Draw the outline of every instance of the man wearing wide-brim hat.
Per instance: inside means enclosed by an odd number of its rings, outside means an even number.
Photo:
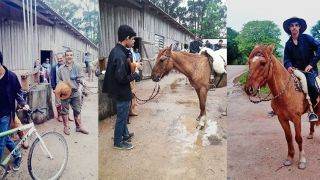
[[[310,97],[312,104],[315,105],[317,100],[318,95],[318,91],[317,87],[315,83],[315,78],[318,74],[317,62],[319,61],[320,57],[320,44],[314,38],[309,35],[302,33],[307,29],[307,25],[305,20],[301,18],[296,17],[292,17],[284,21],[283,26],[285,32],[290,35],[288,40],[285,45],[284,54],[284,64],[289,73],[293,73],[298,70],[305,75],[307,83],[308,88],[308,93]],[[317,115],[313,112],[312,105],[310,105],[309,122],[318,121]]]

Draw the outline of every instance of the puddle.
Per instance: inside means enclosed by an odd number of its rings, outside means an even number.
[[[212,120],[207,119],[207,123],[205,129],[201,130],[196,129],[198,123],[193,116],[189,115],[181,115],[175,120],[173,122],[170,126],[169,132],[169,136],[173,142],[177,143],[177,145],[179,148],[179,152],[186,153],[193,151],[198,147],[201,147],[211,145],[221,145],[222,138],[218,137],[217,132],[217,122]]]

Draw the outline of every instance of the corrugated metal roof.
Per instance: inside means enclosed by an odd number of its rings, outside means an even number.
[[[95,48],[98,49],[98,47],[86,37],[76,28],[66,20],[53,9],[47,4],[42,0],[38,0],[37,3],[37,8],[38,18],[40,18],[43,20],[47,21],[47,23],[51,25],[58,24],[65,27],[66,30],[73,33],[76,37],[76,38],[80,39],[85,42],[89,44]],[[22,0],[2,0],[2,2],[14,8],[22,11]],[[33,7],[34,9],[34,4]]]

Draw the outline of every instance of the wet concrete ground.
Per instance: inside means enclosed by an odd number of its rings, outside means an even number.
[[[307,162],[307,168],[303,170],[298,169],[298,147],[294,140],[295,153],[295,157],[293,165],[285,168],[282,164],[287,155],[287,145],[284,133],[276,116],[270,118],[267,113],[271,110],[270,102],[265,102],[257,104],[251,103],[246,95],[239,86],[228,87],[228,116],[227,125],[228,141],[227,160],[228,166],[227,170],[228,174],[228,180],[256,179],[267,180],[279,179],[284,180],[299,180],[303,179],[310,180],[315,180],[319,179],[320,175],[319,169],[320,165],[319,145],[320,141],[319,134],[319,128],[315,128],[315,137],[312,141],[306,138],[309,132],[309,123],[305,114],[302,118],[302,127],[303,147],[306,154]],[[233,76],[229,76],[229,83],[231,84],[236,76],[245,70],[247,66],[228,66],[228,75],[233,74]],[[290,123],[292,132],[294,137],[294,130],[292,122]]]
[[[196,118],[199,114],[199,110],[198,99],[195,90],[189,85],[185,85],[185,77],[181,74],[172,73],[160,82],[161,90],[159,95],[153,100],[143,105],[138,106],[137,111],[139,116],[130,118],[129,131],[135,133],[132,143],[136,147],[130,151],[124,150],[118,150],[113,148],[113,142],[112,138],[113,134],[114,116],[100,122],[99,123],[99,179],[208,179],[226,179],[226,149],[227,147],[225,123],[226,117],[220,115],[225,109],[227,104],[226,99],[226,87],[210,91],[208,95],[207,108],[207,124],[204,130],[200,131],[196,129],[197,123]],[[144,99],[149,96],[154,87],[155,83],[150,80],[145,80],[137,84],[138,90],[137,96]]]
[[[49,131],[54,131],[58,132],[64,136],[68,144],[69,152],[69,157],[67,167],[62,175],[61,180],[68,179],[98,179],[98,146],[97,148],[98,140],[98,130],[98,119],[97,104],[98,98],[97,94],[92,94],[85,98],[81,113],[83,126],[91,133],[86,135],[75,132],[75,125],[74,121],[70,122],[71,132],[71,136],[66,136],[63,132],[63,124],[59,122],[55,119],[52,119],[40,125],[36,125],[36,129],[42,134]],[[23,153],[23,159],[20,170],[17,172],[10,172],[6,179],[13,179],[26,180],[31,178],[28,172],[27,165],[28,150],[21,149]],[[92,82],[88,82],[87,84],[91,92],[97,92],[97,78]],[[30,146],[34,139],[34,138],[30,142]],[[44,162],[43,166],[48,166]]]

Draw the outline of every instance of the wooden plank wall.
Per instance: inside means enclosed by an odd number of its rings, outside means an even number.
[[[160,18],[152,13],[150,11],[146,6],[141,10],[127,7],[123,6],[117,6],[104,1],[100,0],[100,7],[101,29],[101,39],[99,53],[99,57],[108,57],[109,53],[116,43],[118,39],[117,34],[117,30],[120,25],[126,24],[132,27],[136,32],[138,37],[142,37],[142,41],[153,43],[155,42],[155,34],[159,35],[164,36],[165,42],[165,46],[168,46],[175,41],[174,40],[184,43],[189,44],[191,37],[187,34],[180,30],[170,23],[162,18]],[[150,58],[154,57],[159,50],[158,48],[151,44],[147,44],[146,48],[150,57]],[[144,53],[141,55],[146,58]]]
[[[33,64],[35,59],[40,58],[40,50],[50,50],[54,53],[61,52],[68,48],[74,49],[76,59],[75,60],[79,62],[82,61],[84,52],[90,52],[93,56],[94,60],[98,58],[98,49],[83,41],[73,35],[60,26],[59,25],[53,26],[38,25],[38,36],[39,42],[32,48],[34,55],[34,59],[27,59],[26,53],[27,51],[24,44],[24,33],[23,22],[17,21],[12,21],[8,20],[6,21],[0,20],[0,50],[2,51],[4,58],[4,63],[9,69],[14,70],[26,70],[28,71],[33,69]]]

